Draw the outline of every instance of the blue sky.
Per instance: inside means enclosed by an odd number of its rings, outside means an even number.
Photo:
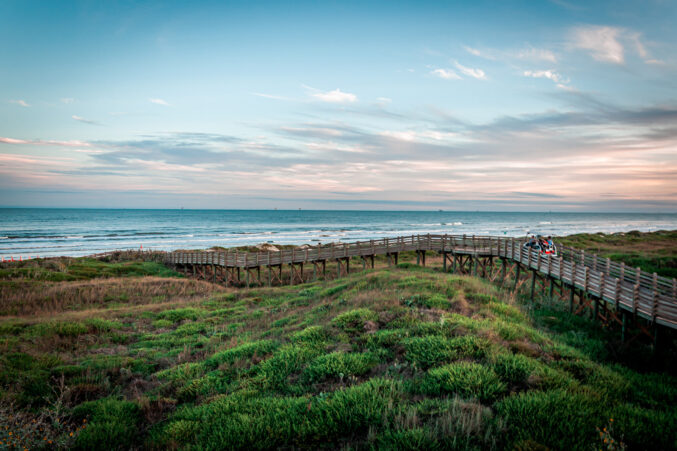
[[[536,1],[506,2],[40,2],[5,0],[0,7],[0,206],[175,208],[448,209],[475,210],[638,211],[677,211],[677,1],[618,2]]]

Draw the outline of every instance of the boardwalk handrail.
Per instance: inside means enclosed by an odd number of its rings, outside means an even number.
[[[274,266],[392,254],[409,251],[430,251],[489,256],[509,259],[520,263],[531,269],[555,278],[595,296],[619,309],[630,311],[652,322],[677,329],[677,280],[652,274],[578,249],[560,246],[560,255],[556,257],[545,256],[530,248],[523,248],[524,239],[493,236],[442,235],[426,234],[347,243],[334,243],[275,251],[247,252],[236,251],[194,252],[174,251],[167,254],[166,263],[177,265],[209,265],[248,269],[264,266]]]

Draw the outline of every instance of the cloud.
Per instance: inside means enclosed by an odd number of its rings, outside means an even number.
[[[430,72],[431,75],[444,79],[448,80],[452,80],[453,79],[458,80],[462,79],[454,70],[450,69],[443,69],[439,68]]]
[[[23,145],[46,146],[76,147],[89,147],[92,145],[87,142],[75,140],[71,141],[66,141],[50,140],[46,141],[40,140],[28,140],[16,139],[4,137],[0,137],[0,143],[8,144]]]
[[[61,98],[60,101],[65,104],[71,104],[76,100],[73,98]]]
[[[569,44],[574,48],[586,50],[590,53],[593,58],[599,61],[617,64],[624,64],[626,52],[632,52],[641,58],[646,64],[659,64],[663,61],[652,58],[642,40],[642,34],[628,29],[608,26],[599,26],[589,25],[573,28],[570,32],[570,40]]]
[[[80,116],[74,115],[73,114],[72,119],[73,119],[80,122],[91,125],[101,125],[99,122],[87,119]]]
[[[502,61],[520,60],[531,61],[540,61],[552,63],[557,63],[557,56],[552,51],[547,49],[537,48],[530,46],[529,47],[517,50],[478,49],[466,46],[464,46],[465,51],[474,56],[493,61],[501,60]]]
[[[251,92],[252,95],[264,98],[287,101],[291,100],[293,100],[287,97],[269,94],[262,93],[256,92]]]
[[[344,92],[337,88],[336,90],[326,92],[318,91],[311,94],[313,97],[321,101],[329,103],[352,103],[357,101],[358,99],[356,95],[351,93]]]
[[[482,57],[484,56],[482,52],[480,50],[467,46],[463,46],[464,49],[469,53],[475,56]]]
[[[478,79],[483,80],[487,79],[486,75],[484,71],[480,69],[475,69],[466,67],[457,62],[455,62],[456,67],[465,75]]]
[[[538,78],[546,78],[558,84],[563,84],[568,83],[569,80],[561,76],[560,74],[553,70],[539,70],[535,71],[529,70],[523,71],[523,75],[527,77]]]
[[[162,99],[158,98],[149,98],[149,102],[151,102],[151,103],[163,106],[171,106],[168,102]]]
[[[624,48],[619,39],[623,29],[607,26],[582,26],[574,28],[571,32],[571,44],[576,48],[587,50],[593,58],[599,61],[607,62],[617,64],[623,64],[625,60],[624,53]]]
[[[29,107],[32,105],[28,104],[25,100],[9,100],[9,103],[11,103],[24,107]]]
[[[533,48],[529,48],[527,49],[523,49],[517,52],[515,56],[520,59],[527,60],[545,61],[552,63],[556,63],[557,59],[554,53],[550,50]]]

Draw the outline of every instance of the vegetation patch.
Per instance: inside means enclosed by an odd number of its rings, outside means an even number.
[[[644,365],[627,365],[617,358],[614,334],[551,303],[521,305],[521,298],[477,278],[443,273],[437,269],[403,264],[310,284],[234,290],[158,272],[136,276],[119,258],[93,265],[87,260],[71,259],[29,269],[9,268],[0,279],[0,309],[16,317],[0,317],[0,422],[11,417],[28,448],[46,448],[40,440],[61,449],[272,449],[591,449],[621,442],[629,449],[674,449],[677,444],[677,377]],[[416,255],[403,253],[399,259],[413,261]],[[19,294],[25,288],[27,303],[22,305]],[[78,264],[95,269],[77,272]]]

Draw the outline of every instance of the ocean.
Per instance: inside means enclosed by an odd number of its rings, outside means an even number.
[[[79,256],[119,249],[148,249],[157,250],[198,249],[216,246],[230,247],[265,243],[290,244],[346,242],[404,235],[431,233],[493,235],[521,237],[530,232],[556,236],[577,233],[671,230],[677,229],[677,214],[573,213],[458,212],[448,211],[408,211],[214,210],[153,210],[0,208],[0,258],[29,258],[53,256]]]

